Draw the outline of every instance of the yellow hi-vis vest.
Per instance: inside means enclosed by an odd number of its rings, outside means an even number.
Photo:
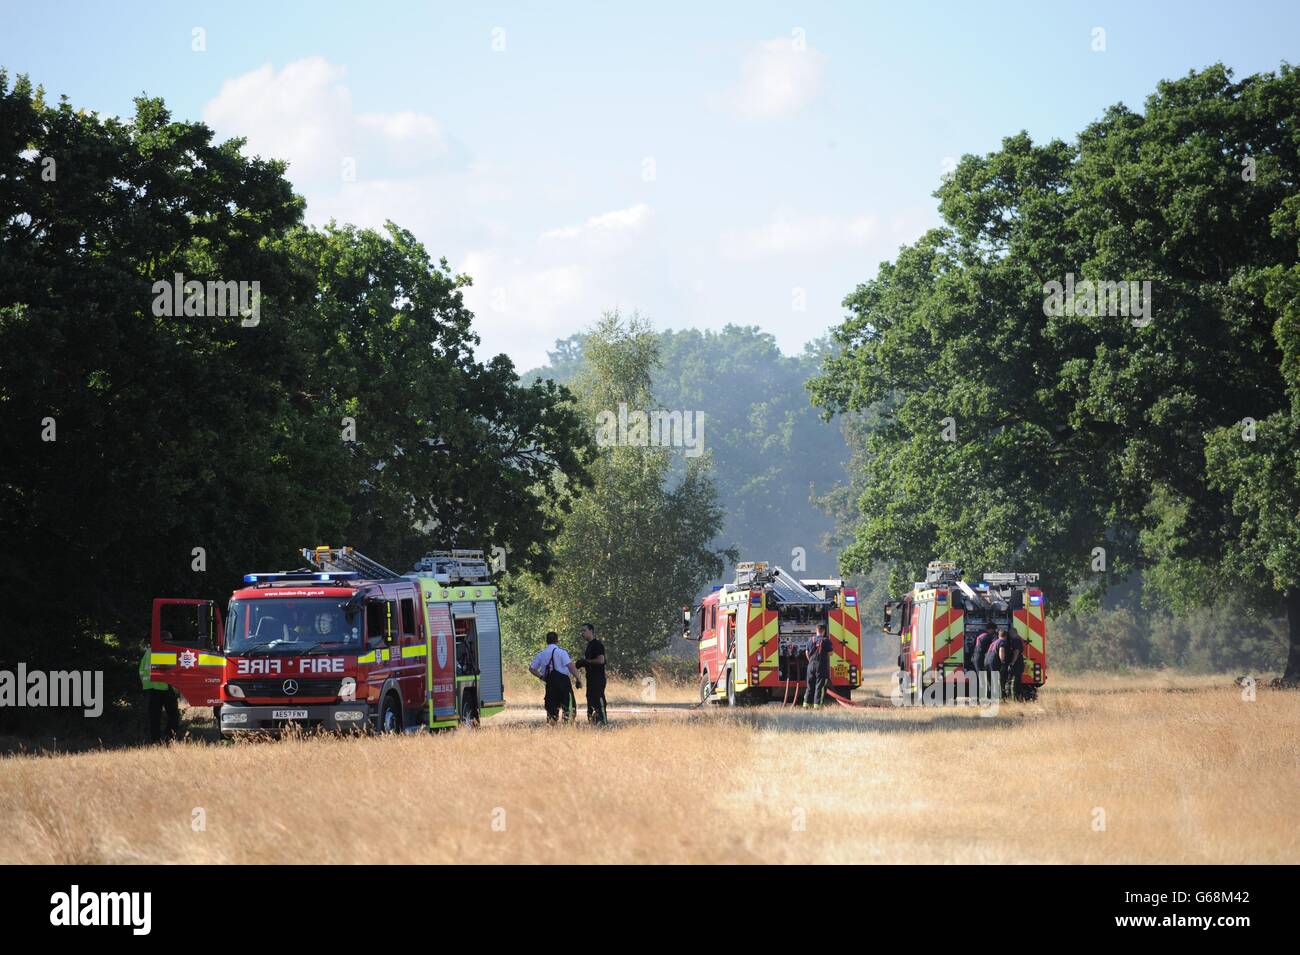
[[[169,685],[165,683],[153,681],[151,678],[151,649],[146,647],[140,661],[139,668],[139,672],[142,688],[146,690],[165,690],[169,689]]]

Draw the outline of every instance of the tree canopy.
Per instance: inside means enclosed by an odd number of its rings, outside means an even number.
[[[390,224],[384,233],[343,226],[308,229],[281,162],[244,156],[241,139],[217,143],[206,125],[173,120],[161,100],[141,98],[126,121],[46,103],[43,92],[0,72],[0,471],[0,570],[7,621],[0,631],[0,658],[41,666],[125,664],[146,636],[152,596],[227,596],[243,572],[294,566],[300,545],[350,543],[400,567],[437,543],[508,547],[518,565],[543,576],[551,570],[557,518],[584,481],[591,440],[564,388],[546,382],[522,386],[504,355],[482,362],[461,290],[470,281],[431,259],[410,233]],[[256,285],[256,294],[230,314],[207,283]],[[200,282],[178,312],[157,289]]]
[[[724,520],[711,474],[711,456],[686,457],[683,450],[621,442],[601,446],[590,468],[592,486],[560,520],[561,530],[554,542],[556,573],[545,585],[532,574],[510,574],[515,600],[505,628],[514,655],[521,658],[540,646],[544,630],[555,629],[572,649],[579,625],[591,621],[608,648],[610,669],[626,673],[645,666],[668,649],[672,637],[681,632],[680,608],[711,578],[721,573],[726,559],[735,560],[735,553],[713,545]],[[597,435],[602,416],[616,416],[621,403],[633,413],[659,407],[650,382],[660,359],[659,338],[642,319],[607,314],[582,340],[582,357],[572,383],[583,417]],[[674,458],[683,460],[680,472],[674,471]]]
[[[658,362],[651,372],[651,387],[658,407],[702,413],[704,442],[711,454],[719,502],[724,514],[718,543],[736,550],[741,560],[765,560],[790,568],[800,547],[808,576],[833,573],[836,549],[828,539],[835,523],[822,507],[820,498],[842,479],[849,452],[840,428],[822,421],[808,401],[806,382],[818,369],[827,343],[810,344],[801,355],[783,355],[772,335],[756,326],[726,325],[722,330],[668,329],[657,332]],[[571,384],[584,370],[583,333],[557,342],[546,366],[523,375],[525,382],[540,376]],[[676,458],[673,467],[680,473],[687,459]]]
[[[830,413],[885,408],[869,440],[857,538],[841,558],[847,570],[888,562],[902,584],[931,557],[955,558],[970,568],[1038,569],[1054,606],[1095,601],[1105,589],[1140,568],[1166,598],[1183,607],[1235,593],[1251,594],[1256,611],[1288,606],[1292,628],[1287,678],[1300,676],[1300,537],[1300,418],[1296,417],[1300,210],[1300,74],[1290,67],[1237,80],[1221,65],[1159,85],[1141,114],[1115,105],[1071,142],[1033,143],[1025,132],[1009,137],[989,156],[966,156],[936,192],[945,224],[908,247],[845,300],[850,315],[834,334],[840,348],[811,386],[814,400]],[[1137,296],[1115,308],[1119,282],[1150,290],[1145,312]]]

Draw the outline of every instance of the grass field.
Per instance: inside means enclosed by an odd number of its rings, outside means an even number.
[[[512,683],[512,708],[477,731],[362,739],[312,738],[221,745],[208,740],[47,756],[13,755],[0,760],[0,862],[364,863],[401,862],[894,862],[1199,863],[1300,862],[1300,692],[1262,689],[1248,702],[1229,678],[1153,675],[1058,678],[1035,704],[1005,705],[991,718],[966,710],[897,709],[886,704],[807,713],[778,706],[690,709],[693,688],[660,688],[652,702],[638,684],[611,686],[612,726],[542,726],[537,683]],[[884,676],[873,675],[873,691],[885,692]]]

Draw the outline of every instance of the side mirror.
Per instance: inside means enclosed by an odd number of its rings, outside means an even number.
[[[682,638],[689,641],[694,639],[691,633],[691,611],[689,607],[682,607],[683,629]]]

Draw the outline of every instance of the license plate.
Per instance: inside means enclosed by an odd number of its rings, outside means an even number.
[[[286,719],[290,720],[297,719],[307,719],[309,712],[305,709],[277,709],[272,712],[272,719]]]

